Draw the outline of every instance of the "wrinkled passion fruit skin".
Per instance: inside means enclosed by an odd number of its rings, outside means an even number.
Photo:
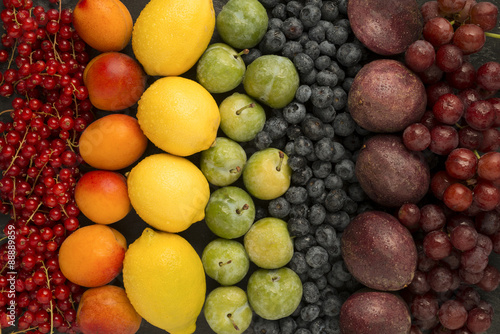
[[[417,264],[417,249],[411,233],[393,215],[380,211],[367,211],[356,216],[344,230],[341,241],[341,249],[343,258],[347,268],[354,278],[366,286],[370,288],[382,291],[397,291],[410,284],[413,279]]]
[[[407,306],[402,298],[392,293],[376,291],[366,291],[354,293],[342,305],[340,313],[340,329],[342,334],[406,334],[410,333],[411,323],[411,317]]]
[[[391,133],[401,131],[411,124],[420,121],[426,109],[427,97],[424,85],[418,76],[399,61],[388,59],[379,59],[366,64],[356,75],[348,94],[348,108],[354,120],[362,127],[372,132],[383,133]]]
[[[399,54],[406,50],[408,46],[418,39],[422,32],[424,23],[423,18],[416,0],[349,0],[348,5],[348,17],[353,31],[357,38],[369,49],[378,54],[386,56]]]
[[[355,170],[356,177],[361,187],[370,198],[377,203],[387,207],[398,207],[405,203],[416,203],[422,199],[426,194],[429,188],[430,182],[430,168],[422,153],[408,150],[404,145],[401,138],[399,136],[387,134],[378,134],[368,139],[360,150],[356,163]]]

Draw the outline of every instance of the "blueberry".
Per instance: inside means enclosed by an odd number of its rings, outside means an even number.
[[[323,205],[319,204],[313,204],[310,208],[310,209],[309,213],[307,217],[308,219],[311,224],[317,226],[321,225],[324,221],[326,216],[326,210]]]
[[[360,61],[362,57],[362,53],[361,48],[359,45],[352,43],[345,43],[339,47],[337,51],[336,58],[342,66],[348,67],[352,66],[356,64]]]
[[[269,29],[265,34],[262,39],[259,43],[259,48],[263,54],[273,54],[277,53],[282,50],[286,42],[286,38],[282,31],[278,29]]]
[[[257,149],[262,150],[269,147],[271,145],[272,141],[272,139],[269,133],[265,131],[260,131],[256,136],[254,139],[255,147],[256,145]]]
[[[325,20],[329,21],[333,21],[338,18],[339,13],[339,9],[335,2],[333,1],[323,1],[323,5],[321,7],[322,19]]]
[[[292,60],[295,56],[303,51],[303,47],[302,46],[299,42],[291,40],[290,40],[285,43],[285,44],[282,50],[281,51],[282,56],[286,57]]]
[[[333,189],[328,193],[326,198],[325,199],[325,207],[328,211],[332,212],[336,212],[342,209],[343,206],[346,200],[347,195],[343,189]]]
[[[335,334],[340,334],[341,332],[340,330],[339,317],[325,317],[326,331],[324,332],[328,333]]]
[[[241,56],[245,64],[246,65],[248,66],[250,64],[256,59],[262,55],[262,53],[259,49],[255,48],[250,48],[248,53],[246,54],[242,54],[242,56]]]
[[[302,130],[306,137],[310,138],[312,140],[316,141],[324,137],[324,123],[318,118],[313,116],[309,116],[311,117],[308,117],[302,122],[301,127],[302,125]]]
[[[292,16],[299,17],[300,13],[300,12],[304,6],[301,2],[293,0],[291,1],[289,1],[286,5],[287,16]]]
[[[268,8],[272,8],[271,13],[272,17],[282,19],[280,20],[284,20],[287,18],[286,5],[282,3],[279,3],[274,6]]]
[[[300,102],[303,103],[307,102],[309,100],[312,93],[312,90],[310,86],[303,84],[299,86],[296,92],[295,98]]]
[[[303,168],[298,170],[297,170],[292,173],[291,179],[292,183],[296,184],[297,185],[306,185],[308,181],[313,175],[313,173],[311,167],[307,166]],[[293,207],[292,210],[293,212]]]
[[[288,160],[288,164],[292,170],[293,171],[297,171],[297,170],[305,168],[307,165],[307,161],[304,156],[294,155],[292,156],[290,156]]]
[[[333,227],[327,224],[322,224],[316,229],[315,233],[315,237],[319,245],[326,249],[330,256],[335,256],[336,250],[336,246],[339,242],[339,239],[335,230]]]
[[[331,266],[327,261],[324,265],[316,268],[311,268],[308,273],[308,279],[313,280],[315,280],[321,277],[329,272],[331,268]]]
[[[294,334],[295,331],[297,327],[297,325],[294,319],[290,316],[286,317],[285,317],[278,320],[279,322],[280,330],[280,334]]]
[[[293,255],[288,265],[292,270],[298,274],[302,274],[307,272],[310,268],[307,263],[305,259],[305,255],[300,251],[296,250]]]
[[[330,65],[328,68],[328,70],[337,75],[339,82],[342,82],[345,78],[345,72],[336,61],[332,60]]]
[[[336,110],[332,107],[334,106],[330,105],[324,108],[313,107],[312,110],[312,114],[321,120],[324,124],[323,128],[326,130],[326,126],[329,126],[333,131],[333,127],[329,123],[333,121],[336,115]],[[327,137],[332,138],[334,138],[332,134]]]
[[[309,208],[308,204],[304,203],[296,205],[292,205],[292,206],[289,217],[290,216],[292,218],[306,218],[308,214],[309,210]]]
[[[318,160],[318,159],[314,151],[314,149],[311,153],[306,156],[306,157],[309,162],[313,162]]]
[[[315,59],[314,64],[315,64],[315,68],[320,71],[327,69],[330,66],[331,62],[331,58],[328,56],[324,55],[320,55],[319,57]]]
[[[330,29],[334,26],[332,22],[325,20],[323,20],[323,19],[319,21],[318,24],[320,26],[325,30],[325,32]]]
[[[352,152],[354,152],[362,147],[363,142],[362,138],[358,135],[354,133],[352,133],[345,137],[344,137],[342,142],[346,149]]]
[[[342,88],[347,92],[349,92],[350,89],[354,80],[355,79],[351,77],[346,77],[342,83]]]
[[[332,265],[332,271],[334,271],[339,279],[343,281],[347,281],[351,279],[352,277],[346,266],[344,261],[340,259],[340,260],[335,261]]]
[[[258,205],[256,205],[256,208],[255,221],[259,220],[268,216],[268,213],[266,208],[262,206]]]
[[[300,82],[303,84],[308,85],[312,85],[316,83],[316,78],[318,71],[314,68],[308,73],[301,73],[299,74]],[[311,89],[311,93],[312,95],[312,91]]]
[[[355,165],[353,161],[346,159],[344,159],[337,163],[334,168],[335,174],[337,174],[343,181],[347,181],[351,179],[354,177],[355,171]]]
[[[283,149],[284,153],[288,156],[290,156],[295,154],[294,143],[293,141],[287,141],[285,137],[285,143],[286,141],[285,147]]]
[[[308,28],[315,27],[320,20],[321,18],[321,10],[319,7],[312,5],[306,5],[300,10],[299,17],[305,27]]]
[[[295,332],[294,334],[312,334],[311,331],[306,328],[298,328]]]
[[[333,167],[331,162],[318,160],[318,161],[313,162],[312,166],[313,175],[318,178],[323,179],[327,177],[331,172]]]
[[[299,41],[304,47],[305,45],[309,40],[309,38],[308,34],[303,34],[297,39],[298,43]]]
[[[319,44],[320,54],[326,56],[330,58],[330,62],[328,63],[331,63],[331,58],[335,57],[336,53],[336,49],[337,50],[335,45],[327,40],[323,41]]]
[[[325,191],[325,187],[324,182],[323,180],[315,178],[311,178],[308,182],[306,187],[307,191],[308,197],[314,198],[318,197]]]
[[[298,124],[303,121],[307,113],[305,105],[301,103],[294,101],[293,101],[287,105],[283,110],[283,116],[285,121],[291,124]]]
[[[305,4],[306,6],[309,5],[315,6],[319,8],[321,8],[323,1],[321,0],[305,0]]]
[[[327,86],[332,87],[336,86],[338,82],[338,78],[337,75],[332,72],[328,70],[323,70],[319,71],[316,77],[316,81],[318,85],[323,86]]]
[[[293,236],[297,237],[306,235],[311,232],[310,231],[310,224],[306,218],[304,217],[299,217],[295,218],[290,218],[288,221],[288,227],[290,235]]]
[[[347,104],[347,98],[348,98],[347,94],[341,87],[337,86],[332,89],[333,93],[333,101],[332,103],[335,109],[339,111],[343,109]]]
[[[267,119],[264,126],[264,131],[268,132],[272,140],[276,140],[277,139],[285,136],[288,125],[287,121],[284,118],[275,116]]]
[[[321,334],[326,333],[326,323],[324,319],[320,317],[318,317],[318,318],[312,321],[309,327],[310,330],[312,334]]]
[[[301,128],[299,125],[292,125],[287,128],[287,136],[289,140],[293,140],[297,138],[302,135],[303,135]]]
[[[305,234],[307,235],[300,236],[295,238],[294,243],[295,249],[300,252],[304,251],[308,249],[313,246],[317,245],[317,243],[313,235],[309,234]],[[306,261],[307,267],[309,270],[310,268]],[[304,255],[304,262],[305,260],[305,253]]]
[[[259,1],[264,7],[269,8],[273,8],[280,4],[281,0],[259,0]]]
[[[355,215],[358,209],[358,203],[351,199],[352,198],[347,197],[343,207],[343,211],[344,211],[350,215]]]
[[[315,283],[309,281],[304,283],[303,284],[303,297],[304,301],[310,304],[316,303],[320,298],[320,293],[318,288]]]
[[[310,267],[315,268],[321,267],[321,266],[325,265],[328,261],[328,252],[322,247],[318,245],[319,246],[313,246],[308,249],[306,253],[306,261]]]
[[[333,127],[337,135],[344,137],[348,136],[353,133],[356,129],[356,123],[349,112],[343,112],[343,113],[339,113],[333,122]]]
[[[325,218],[325,222],[333,227],[337,231],[343,231],[347,226],[350,222],[350,217],[348,213],[342,210],[334,213],[327,213],[326,217]]]
[[[283,20],[279,18],[275,17],[269,19],[268,24],[268,30],[273,29],[281,29],[283,25]]]
[[[314,144],[315,153],[319,160],[326,161],[330,161],[334,153],[334,143],[332,139],[324,137],[318,141]]]
[[[310,40],[315,42],[318,43],[318,45],[317,50],[319,51],[319,43],[320,43],[326,39],[325,29],[321,26],[318,25],[318,26],[313,27],[308,30],[308,35]]]
[[[254,332],[259,333],[274,334],[278,334],[280,333],[279,324],[277,320],[271,320],[265,319],[257,315],[256,315],[254,319],[253,320],[253,328]]]
[[[341,26],[347,29],[348,34],[351,34],[352,32],[350,22],[346,16],[339,16],[339,18],[335,21],[334,22],[335,25]],[[340,10],[340,5],[339,8]]]
[[[315,86],[312,90],[311,101],[313,105],[320,108],[324,108],[331,104],[332,104],[334,97],[332,89],[328,86]]]
[[[285,20],[284,20],[281,28],[284,34],[287,38],[292,40],[296,39],[301,36],[304,30],[304,27],[302,22],[296,17],[292,16],[293,17],[289,17]]]
[[[346,70],[346,74],[348,77],[352,77],[354,78],[361,69],[363,66],[363,65],[358,63],[353,66],[347,68]]]
[[[358,125],[357,125],[355,130],[357,134],[361,135],[362,136],[368,136],[370,133],[370,131],[369,131]]]
[[[341,46],[345,43],[347,42],[349,36],[349,32],[347,28],[343,27],[344,26],[335,25],[330,29],[325,31],[326,38],[328,41],[336,45]]]
[[[272,200],[268,203],[268,211],[271,216],[277,218],[283,219],[287,217],[291,209],[291,206],[289,202],[282,196]]]
[[[314,67],[314,61],[310,56],[303,52],[301,52],[296,55],[292,60],[299,74],[306,73],[308,73],[312,71]]]
[[[343,182],[341,178],[337,175],[332,173],[326,177],[324,181],[325,183],[325,187],[330,190],[332,190],[339,189],[343,187]]]
[[[313,60],[317,58],[320,54],[319,44],[317,41],[311,40],[309,39],[304,45],[304,52],[312,58]]]
[[[331,162],[336,163],[342,160],[344,157],[346,153],[346,150],[342,143],[335,141],[334,144],[334,154],[331,160]]]
[[[346,15],[347,15],[347,11],[348,3],[349,0],[336,0],[337,6],[338,4],[339,11],[341,14]]]
[[[357,202],[361,202],[365,200],[366,198],[366,194],[363,189],[358,182],[357,182],[350,184],[347,189],[347,193],[350,198]]]
[[[309,304],[302,308],[300,315],[303,320],[307,322],[311,322],[319,316],[321,310],[319,306],[315,304]]]
[[[294,146],[296,154],[303,156],[305,156],[312,152],[314,148],[313,142],[308,138],[304,136],[301,136],[294,140]]]
[[[287,201],[292,204],[300,204],[305,203],[308,197],[308,194],[307,189],[301,186],[290,186],[287,190],[284,195]]]
[[[326,316],[333,317],[338,317],[340,313],[341,305],[342,307],[342,302],[338,295],[330,295],[324,299],[323,304],[323,310]]]
[[[328,284],[327,280],[325,276],[321,276],[321,277],[315,280],[315,284],[319,290],[323,290]]]

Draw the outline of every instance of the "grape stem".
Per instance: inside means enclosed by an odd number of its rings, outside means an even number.
[[[489,37],[496,38],[496,39],[500,39],[500,34],[495,33],[485,32],[484,34]]]

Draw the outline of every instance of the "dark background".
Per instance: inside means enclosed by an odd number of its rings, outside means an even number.
[[[202,221],[192,225],[189,229],[179,234],[187,239],[201,256],[204,247],[212,240],[216,238],[208,228],[205,223]],[[125,235],[129,244],[139,237],[147,224],[138,217],[136,213],[132,210],[124,219],[111,225]],[[494,39],[488,36],[485,47],[477,54],[471,56],[472,62],[477,66],[487,61],[498,61],[500,57],[500,39]],[[493,304],[497,314],[494,318],[494,322],[488,333],[500,333],[500,291],[498,290],[491,293],[483,294],[483,298]],[[129,10],[135,23],[140,12],[150,0],[122,0]],[[143,334],[149,334],[164,333],[166,332],[151,325],[144,320],[138,333]],[[198,319],[196,333],[213,333],[201,314]],[[78,0],[62,0],[64,8],[74,8]],[[220,10],[227,0],[214,0],[214,8],[217,14]],[[207,277],[207,293],[219,285],[218,283]],[[493,254],[491,260],[496,267],[500,270],[500,255]],[[149,155],[160,151],[151,144],[150,144],[145,155]],[[122,277],[120,274],[111,284],[122,286]],[[130,44],[121,52],[123,52],[133,57],[132,48]],[[122,112],[131,115],[135,115],[136,107],[133,107],[125,110]],[[5,216],[0,216],[0,225],[2,228],[9,218]],[[10,101],[0,101],[3,110],[9,107]],[[238,285],[244,289],[249,275],[238,284]],[[194,78],[192,69],[182,76]],[[90,223],[84,216],[80,220],[82,225],[86,225]],[[219,41],[218,36],[216,31],[211,42]],[[148,85],[155,81],[158,77],[149,77]],[[489,0],[499,6],[500,6],[500,0]],[[97,110],[97,117],[107,114]],[[244,333],[249,334],[254,332],[251,328]],[[195,154],[191,159],[196,161],[199,158]],[[417,0],[419,4],[427,2],[423,0]],[[494,32],[500,33],[500,29],[496,28]],[[44,0],[43,4],[47,4],[49,2]],[[122,172],[130,170],[132,166]],[[81,167],[85,172],[85,166]],[[251,266],[250,271],[255,268]]]

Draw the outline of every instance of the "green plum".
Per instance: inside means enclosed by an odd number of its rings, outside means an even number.
[[[225,286],[235,284],[242,280],[247,273],[249,268],[249,259],[244,247],[239,241],[218,238],[207,244],[202,253],[202,263],[206,273],[210,277],[215,280],[220,284]]]
[[[216,235],[222,238],[233,239],[243,236],[250,228],[254,221],[256,212],[254,203],[250,195],[244,190],[238,187],[230,186],[226,186],[215,190],[211,195],[205,209],[205,221],[210,230]]]
[[[196,75],[197,81],[211,93],[222,93],[230,91],[237,87],[242,82],[245,72],[246,66],[240,55],[249,51],[246,49],[240,53],[236,52],[233,48],[226,44],[222,43],[214,43],[207,48],[199,60],[196,69]]]
[[[248,299],[251,307],[258,315],[265,319],[272,320],[277,320],[291,315],[297,308],[302,298],[303,290],[301,279],[294,271],[287,267],[283,267],[278,269],[259,269],[253,272],[248,281],[247,288]]]
[[[288,230],[288,226],[286,222],[280,219],[271,217],[267,217],[261,219],[254,223],[244,237],[244,247],[251,261],[261,268],[266,269],[276,269],[285,266],[292,258],[294,251],[293,242]]]
[[[236,286],[227,286],[225,287],[217,287],[209,293],[206,299],[204,307],[204,316],[211,329],[218,334],[239,334],[244,332],[250,326],[252,319],[252,311],[249,305],[247,296],[244,290]]]
[[[220,116],[221,120],[220,125],[221,130],[230,138],[238,142],[246,142],[252,140],[263,129],[266,119],[266,113],[262,106],[249,96],[241,93],[235,92],[223,100],[219,106]]]
[[[202,151],[200,159],[200,169],[210,183],[217,186],[226,186],[235,182],[242,174],[245,165],[247,161],[246,153],[240,144],[228,138],[222,137],[217,137],[213,145],[209,149]]]
[[[223,41],[235,48],[242,49],[251,48],[257,45],[266,33],[268,25],[268,16],[266,10],[258,0],[229,0],[223,7],[217,17],[216,22],[216,28]]]
[[[263,150],[253,153],[248,160],[243,171],[243,180],[245,187],[250,194],[259,199],[264,200],[272,200],[284,194],[290,186],[292,170],[288,164],[288,156],[282,151],[275,148],[268,148]]]
[[[272,108],[280,109],[286,106],[294,99],[296,91],[299,86],[299,76],[294,64],[289,58],[276,55],[265,55],[257,58],[252,63],[248,65],[243,81],[243,86],[246,93]]]

